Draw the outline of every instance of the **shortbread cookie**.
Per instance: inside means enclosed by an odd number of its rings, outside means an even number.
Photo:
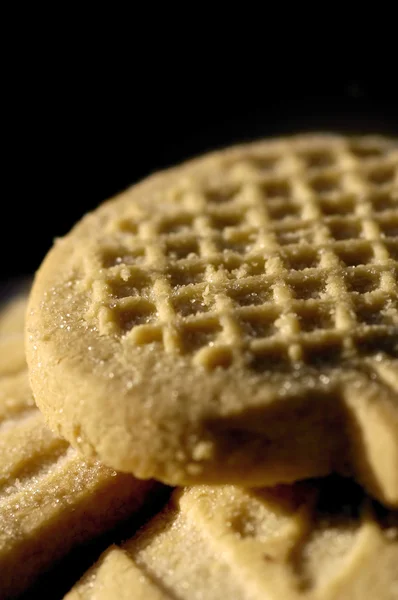
[[[352,472],[371,492],[390,505],[398,505],[398,307],[397,284],[398,254],[398,141],[376,137],[349,138],[330,135],[301,136],[245,145],[209,155],[147,179],[84,217],[67,236],[57,241],[37,273],[30,298],[26,338],[31,382],[36,400],[50,424],[85,454],[97,457],[114,468],[174,484],[194,482],[268,485],[334,472]]]
[[[23,335],[25,322],[25,315],[27,303],[28,292],[22,292],[9,296],[0,306],[0,377],[3,375],[10,375],[26,369],[26,362],[24,345],[21,341],[21,335]]]
[[[10,301],[1,309],[0,316],[0,335],[8,335],[16,333],[23,333],[25,312],[26,308],[26,296],[21,294]]]
[[[26,369],[26,362],[24,344],[21,344],[21,336],[24,332],[25,318],[29,287],[27,282],[15,284],[15,288],[11,285],[6,297],[0,305],[0,377],[3,375],[10,375]]]
[[[120,474],[93,461],[84,461],[66,441],[54,435],[45,425],[43,417],[35,404],[30,390],[26,365],[21,365],[20,356],[12,367],[12,358],[17,340],[22,355],[23,347],[23,334],[18,336],[6,336],[0,342],[0,354],[10,356],[6,370],[0,360],[0,596],[2,600],[23,592],[37,577],[79,543],[87,541],[104,532],[132,514],[141,507],[153,488],[154,482],[136,480],[132,475]]]
[[[22,370],[26,370],[26,360],[23,339],[23,333],[18,334],[0,335],[0,376],[11,375],[19,372]]]
[[[17,280],[14,282],[10,282],[6,289],[0,288],[0,296],[4,296],[0,305],[0,336],[14,334],[21,334],[24,330],[26,306],[27,306],[27,299],[31,283],[30,279],[25,279],[21,281]]]
[[[226,599],[241,600],[395,600],[398,596],[398,513],[379,509],[349,482],[342,483],[336,478],[327,478],[323,483],[299,483],[274,489],[246,490],[232,486],[197,486],[173,493],[172,504],[122,547],[116,546],[109,548],[66,597],[67,600],[104,600],[133,598],[137,600],[222,600]]]

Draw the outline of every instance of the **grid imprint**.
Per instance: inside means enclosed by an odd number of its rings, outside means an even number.
[[[101,276],[93,288],[93,300],[101,333],[114,333],[133,345],[162,344],[166,352],[192,356],[193,361],[210,369],[229,365],[240,356],[254,369],[287,368],[301,364],[327,364],[384,351],[395,356],[398,330],[398,144],[359,138],[313,144],[308,149],[293,142],[281,144],[269,154],[252,151],[231,162],[223,181],[212,187],[198,184],[184,191],[180,204],[159,205],[151,216],[141,222],[124,218],[112,226],[118,234],[114,247],[103,250],[98,260]]]

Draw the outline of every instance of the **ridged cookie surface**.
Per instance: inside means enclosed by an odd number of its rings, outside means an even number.
[[[191,482],[269,485],[335,472],[351,473],[385,503],[398,506],[398,380],[397,376],[398,330],[398,140],[376,137],[349,138],[331,135],[304,135],[249,144],[212,154],[146,179],[84,217],[67,236],[57,241],[37,273],[30,300],[26,337],[31,384],[37,402],[51,425],[86,455],[96,456],[114,468],[180,485]]]
[[[350,483],[327,477],[324,481],[281,486],[273,489],[248,491],[234,486],[196,486],[175,492],[170,505],[137,535],[121,547],[112,545],[67,596],[65,600],[109,600],[113,598],[143,600],[283,600],[395,600],[398,596],[398,513],[384,510],[375,505]]]

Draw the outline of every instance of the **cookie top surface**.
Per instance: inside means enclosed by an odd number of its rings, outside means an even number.
[[[176,491],[169,506],[122,546],[112,546],[65,598],[70,599],[130,597],[167,600],[171,598],[218,600],[222,597],[256,600],[266,598],[270,600],[341,600],[350,598],[394,600],[398,591],[398,515],[396,511],[383,511],[347,482],[341,483],[336,477],[319,482],[309,482],[269,489],[245,490],[235,486],[195,486]]]
[[[336,448],[325,450],[321,465],[300,456],[296,471],[278,466],[271,449],[267,461],[263,445],[276,446],[283,432],[272,426],[287,414],[318,412],[322,397],[335,406],[336,419],[343,419],[340,399],[351,397],[356,386],[365,386],[368,394],[382,396],[397,425],[397,389],[396,369],[398,321],[397,277],[398,257],[398,141],[379,137],[348,138],[334,135],[302,135],[289,138],[258,142],[220,151],[150,177],[85,216],[66,237],[57,241],[37,273],[30,300],[26,340],[31,381],[36,400],[51,422],[60,425],[63,435],[85,452],[94,452],[110,466],[175,483],[239,479],[246,483],[266,483],[319,474],[332,469]]]

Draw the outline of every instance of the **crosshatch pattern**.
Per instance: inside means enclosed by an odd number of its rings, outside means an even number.
[[[179,202],[159,202],[143,218],[123,216],[113,227],[116,233],[109,248],[102,248],[98,261],[101,275],[93,287],[93,296],[100,332],[113,334],[134,345],[162,344],[166,352],[191,356],[195,363],[210,369],[220,366],[227,367],[239,356],[254,369],[287,368],[300,364],[333,366],[335,361],[373,355],[381,351],[394,356],[398,355],[398,148],[396,143],[367,137],[334,140],[332,144],[322,141],[296,145],[291,141],[257,151],[255,145],[230,162],[215,183],[199,181],[176,193]]]

